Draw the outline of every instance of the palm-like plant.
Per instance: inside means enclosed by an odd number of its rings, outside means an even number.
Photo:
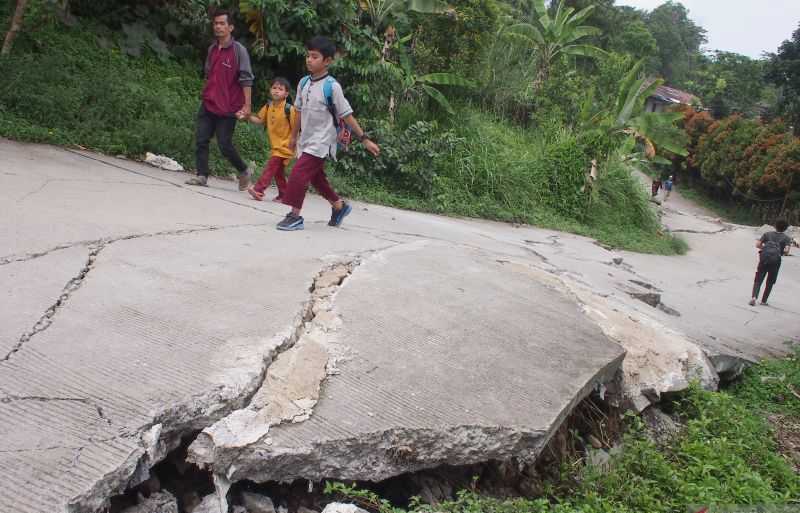
[[[560,0],[553,16],[549,13],[544,0],[534,0],[533,4],[535,14],[538,18],[538,22],[514,24],[506,29],[506,35],[519,41],[535,50],[537,54],[537,75],[536,84],[537,88],[549,78],[551,66],[556,57],[561,55],[582,56],[596,58],[606,55],[605,51],[594,46],[581,43],[584,38],[602,33],[598,28],[582,24],[594,9],[593,4],[576,13],[574,7],[564,8],[564,0]]]
[[[413,11],[425,14],[439,14],[445,12],[447,8],[447,4],[440,0],[359,0],[358,4],[361,10],[367,13],[375,33],[379,33],[395,13],[406,11]]]
[[[683,156],[688,154],[686,148],[688,141],[685,131],[675,126],[675,122],[682,118],[683,114],[679,112],[644,112],[644,105],[647,98],[652,95],[659,86],[663,84],[663,80],[659,79],[653,80],[639,75],[644,61],[639,61],[626,75],[620,85],[614,112],[606,114],[606,123],[610,123],[612,130],[629,135],[633,141],[643,143],[645,159],[663,161],[661,155],[665,152]]]
[[[447,112],[452,115],[454,111],[448,100],[435,86],[450,86],[470,88],[475,88],[476,84],[472,81],[452,73],[431,73],[420,75],[414,70],[413,64],[405,50],[401,48],[399,54],[399,64],[394,68],[400,85],[400,97],[408,100],[423,94],[436,102]],[[394,110],[396,106],[393,96],[390,102],[390,118],[393,118]]]

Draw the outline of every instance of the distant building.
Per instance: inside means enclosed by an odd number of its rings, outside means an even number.
[[[646,98],[645,109],[646,112],[663,112],[669,107],[679,105],[695,106],[700,104],[700,99],[690,93],[666,86],[659,86],[650,97]]]

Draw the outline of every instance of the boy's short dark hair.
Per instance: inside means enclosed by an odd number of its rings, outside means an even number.
[[[306,43],[306,49],[310,51],[312,50],[320,52],[324,58],[334,58],[336,51],[336,44],[330,39],[323,36],[315,36]]]
[[[777,232],[784,232],[788,227],[788,223],[786,219],[777,219],[775,222],[775,227]]]
[[[286,78],[282,77],[275,77],[271,82],[271,86],[277,84],[281,85],[285,88],[287,92],[291,92],[291,87],[290,83]]]
[[[217,9],[213,11],[211,19],[213,20],[217,18],[217,17],[224,16],[226,17],[226,23],[231,24],[232,20],[231,19],[231,12],[226,9]]]

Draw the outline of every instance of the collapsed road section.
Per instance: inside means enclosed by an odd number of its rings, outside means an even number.
[[[366,259],[320,311],[325,321],[315,321],[293,349],[282,354],[273,364],[255,402],[207,428],[189,448],[189,460],[212,470],[223,495],[231,484],[243,480],[254,482],[335,479],[373,481],[444,465],[467,465],[493,460],[532,463],[573,407],[596,386],[612,380],[624,355],[563,291],[507,272],[489,253],[444,244],[420,242],[391,248]]]

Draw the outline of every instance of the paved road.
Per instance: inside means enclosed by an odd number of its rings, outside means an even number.
[[[799,333],[800,268],[794,256],[786,260],[770,309],[746,306],[754,259],[752,230],[669,210],[664,223],[685,233],[694,249],[685,257],[657,257],[609,251],[584,238],[540,229],[427,215],[358,203],[342,229],[326,227],[330,209],[319,197],[308,198],[305,232],[282,233],[273,229],[286,207],[249,200],[231,182],[212,180],[209,188],[183,187],[184,175],[98,155],[0,140],[0,475],[7,485],[0,489],[0,512],[98,511],[108,497],[147,477],[148,470],[188,432],[206,429],[192,447],[192,458],[231,480],[306,477],[378,478],[445,463],[468,463],[512,455],[531,460],[575,403],[622,367],[627,395],[641,409],[655,393],[682,388],[694,376],[713,386],[718,369],[734,360],[779,353]],[[633,296],[656,291],[666,307],[654,308]],[[280,474],[268,463],[290,457]]]

